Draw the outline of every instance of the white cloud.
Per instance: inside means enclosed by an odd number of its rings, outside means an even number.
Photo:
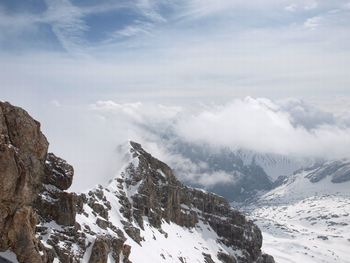
[[[218,184],[232,182],[239,178],[219,171],[217,174],[209,173],[205,163],[194,163],[178,154],[173,154],[167,151],[169,140],[164,140],[162,136],[168,136],[173,144],[179,139],[193,143],[209,145],[216,147],[244,148],[256,151],[267,152],[300,157],[323,157],[333,159],[350,157],[350,123],[349,118],[350,106],[349,101],[342,100],[343,110],[336,112],[340,114],[327,113],[299,100],[273,101],[269,99],[261,99],[245,98],[222,104],[189,104],[180,106],[146,102],[118,102],[111,100],[101,100],[89,105],[72,102],[62,101],[58,99],[54,102],[31,104],[15,103],[23,107],[42,123],[42,127],[50,142],[50,150],[56,153],[74,165],[76,171],[73,190],[84,190],[97,184],[107,182],[118,170],[121,164],[120,155],[116,150],[119,144],[123,144],[129,139],[139,142],[156,157],[175,167],[179,172],[178,177],[185,181],[204,185],[208,187]],[[55,106],[58,101],[59,107]]]
[[[240,174],[230,174],[225,172],[221,170],[216,171],[208,172],[208,166],[206,163],[200,162],[195,163],[189,159],[180,154],[175,154],[168,151],[167,145],[163,145],[161,139],[156,137],[152,137],[153,142],[150,141],[150,137],[146,138],[143,138],[142,146],[155,157],[163,161],[169,165],[172,169],[176,171],[176,175],[178,179],[184,182],[188,183],[192,185],[199,185],[204,187],[209,188],[216,185],[225,184],[232,184],[240,179]]]
[[[170,120],[174,119],[178,114],[182,112],[182,108],[178,106],[167,106],[160,104],[145,104],[140,102],[132,103],[118,103],[108,100],[110,101],[99,101],[89,106],[92,110],[98,113],[112,118],[116,118],[116,116],[123,117],[127,117],[129,121],[131,121],[141,125],[148,124],[152,124],[165,123]]]
[[[48,7],[46,12],[43,15],[43,21],[50,23],[54,32],[64,48],[68,51],[75,52],[79,52],[85,44],[83,34],[88,30],[88,26],[85,23],[83,19],[83,13],[81,9],[71,4],[70,0],[45,0]]]
[[[302,0],[304,1],[288,1],[291,3],[285,7],[285,10],[292,12],[301,11],[306,11],[315,9],[319,6],[318,2],[313,0],[307,0],[309,1]]]
[[[57,100],[52,100],[50,103],[56,107],[60,107],[63,105]]]
[[[305,6],[304,4],[304,9],[306,10],[310,10],[314,9],[318,7],[318,2],[313,0],[309,1],[306,1]]]
[[[296,4],[291,4],[287,6],[286,5],[285,10],[292,12],[295,12],[297,9],[298,8]]]
[[[15,104],[25,105],[27,109],[38,107],[37,116],[45,116],[41,120],[50,124],[49,132],[53,139],[51,144],[63,157],[67,156],[75,161],[80,179],[87,173],[91,180],[103,169],[110,165],[115,145],[128,138],[147,141],[144,137],[153,136],[145,128],[162,129],[177,127],[177,131],[187,139],[237,147],[248,147],[256,150],[299,155],[319,155],[336,158],[348,155],[348,111],[344,112],[341,119],[334,115],[320,111],[298,102],[279,103],[275,101],[249,99],[226,103],[234,98],[247,96],[280,98],[291,97],[323,97],[331,104],[334,96],[349,96],[350,40],[348,32],[349,16],[345,1],[286,0],[248,1],[219,0],[159,1],[146,0],[134,1],[111,1],[94,6],[76,6],[67,0],[48,0],[49,10],[41,14],[7,14],[0,9],[0,40],[11,40],[11,44],[25,43],[21,37],[37,30],[39,24],[52,25],[57,36],[69,54],[61,53],[24,51],[16,55],[1,51],[0,67],[1,95]],[[134,21],[100,43],[90,43],[85,37],[88,28],[85,18],[89,15],[125,9],[132,10],[149,19],[148,23]],[[50,106],[55,108],[53,116],[45,109],[39,108],[56,99]],[[77,112],[77,108],[93,102],[89,108]],[[65,129],[63,133],[57,129],[57,122]],[[161,11],[161,4],[165,4],[166,13]],[[208,103],[204,108],[197,105],[203,102]],[[107,172],[100,172],[105,178],[110,176]],[[342,108],[343,101],[334,105]],[[73,56],[81,52],[87,56]],[[286,7],[294,13],[284,12]],[[84,184],[84,178],[76,182]],[[94,169],[88,168],[92,161]]]
[[[314,16],[316,17],[309,18],[305,21],[304,26],[309,29],[311,30],[315,30],[316,28],[320,26],[322,19],[322,17],[318,16]]]
[[[151,34],[152,24],[150,23],[137,23],[134,25],[129,25],[120,30],[117,31],[113,34],[118,37],[130,37],[142,34],[149,35]]]
[[[324,157],[329,158],[350,158],[350,127],[340,127],[332,122],[328,114],[320,115],[315,111],[308,112],[303,109],[297,108],[301,105],[294,107],[283,107],[269,100],[247,98],[243,100],[237,100],[227,105],[219,107],[214,107],[213,109],[185,119],[178,123],[177,130],[179,134],[189,141],[195,141],[198,143],[208,143],[214,146],[250,149],[255,151],[273,153],[285,155],[300,156]],[[304,125],[311,125],[311,129]],[[300,125],[294,125],[296,121]]]

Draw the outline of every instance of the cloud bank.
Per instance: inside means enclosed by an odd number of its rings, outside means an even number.
[[[271,153],[294,156],[334,158],[343,158],[350,157],[350,128],[341,117],[337,119],[332,113],[323,112],[311,107],[300,101],[287,101],[276,103],[267,99],[253,99],[249,97],[243,100],[236,100],[224,106],[215,107],[179,121],[176,126],[176,130],[178,134],[187,140],[210,144],[214,146],[231,147],[235,149],[240,148],[248,149],[263,153]]]
[[[118,145],[124,145],[130,139],[139,142],[156,157],[170,164],[177,169],[179,178],[185,181],[197,183],[207,187],[219,184],[232,182],[235,178],[223,172],[209,173],[205,163],[195,163],[184,156],[169,151],[169,144],[175,144],[179,141],[187,142],[196,145],[219,149],[223,147],[233,149],[245,149],[263,153],[271,153],[300,158],[326,158],[331,159],[350,158],[350,123],[349,119],[350,105],[343,101],[344,108],[336,113],[320,109],[301,100],[293,99],[277,101],[269,99],[248,97],[221,104],[209,104],[175,105],[144,102],[121,102],[109,100],[96,101],[90,104],[66,104],[56,99],[41,108],[24,107],[37,119],[41,121],[42,127],[50,142],[50,151],[57,153],[75,166],[76,178],[73,190],[83,190],[100,183],[107,182],[118,170],[122,164],[122,155],[118,150]]]

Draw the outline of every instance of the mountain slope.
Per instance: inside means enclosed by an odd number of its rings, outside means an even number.
[[[215,146],[203,143],[190,142],[178,136],[170,129],[160,130],[149,130],[157,139],[152,142],[152,138],[147,146],[157,152],[163,153],[164,159],[172,168],[181,181],[190,186],[204,188],[220,195],[231,201],[240,202],[244,202],[255,196],[258,192],[272,189],[276,180],[281,176],[286,176],[301,168],[314,163],[313,158],[298,158],[278,154],[266,153],[261,153],[247,149],[234,149],[227,147],[223,147]],[[157,149],[152,144],[161,145],[162,149]]]
[[[258,153],[250,150],[246,150],[240,149],[235,152],[238,157],[242,160],[244,164],[248,165],[254,163],[262,168],[271,179],[274,182],[279,176],[285,176],[289,175],[303,167],[310,165],[314,160],[292,158],[282,155],[267,153]]]
[[[208,145],[200,145],[182,140],[176,137],[165,140],[161,144],[166,146],[166,152],[170,153],[166,160],[173,168],[175,172],[180,178],[182,182],[194,187],[204,188],[220,195],[231,201],[243,201],[253,195],[260,190],[271,190],[272,182],[269,177],[262,168],[262,167],[253,162],[246,162],[235,152],[227,148],[214,148]]]
[[[121,230],[126,238],[126,244],[131,245],[131,253],[129,259],[134,262],[265,262],[273,259],[266,255],[262,256],[260,250],[262,239],[260,232],[255,225],[248,221],[239,213],[231,209],[228,204],[223,198],[213,194],[183,186],[175,177],[169,167],[145,152],[139,144],[131,142],[130,159],[117,177],[105,188],[101,187],[86,195],[87,201],[83,206],[83,211],[77,215],[77,222],[84,228],[89,228],[98,235],[108,234],[112,229],[117,228]],[[95,209],[97,203],[102,205]]]
[[[350,258],[347,249],[350,244],[350,221],[349,217],[350,205],[350,180],[348,180],[350,164],[348,161],[337,161],[324,163],[305,169],[300,170],[286,179],[276,188],[262,195],[249,206],[243,208],[262,230],[264,237],[264,250],[273,254],[278,262],[315,262],[350,262]]]
[[[224,198],[201,190],[186,187],[177,180],[169,167],[146,152],[139,144],[131,142],[129,157],[125,166],[110,183],[107,187],[99,186],[86,193],[80,194],[66,192],[72,183],[74,171],[72,167],[62,159],[52,154],[47,154],[48,144],[45,137],[40,131],[40,124],[34,120],[23,110],[6,103],[0,102],[0,169],[0,186],[4,192],[0,197],[0,206],[1,210],[0,225],[1,240],[0,245],[0,260],[37,263],[46,262],[87,262],[92,263],[123,262],[216,262],[269,263],[274,262],[272,257],[261,252],[262,238],[261,233],[257,226],[231,207]]]

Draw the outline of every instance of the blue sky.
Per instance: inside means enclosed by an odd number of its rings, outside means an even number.
[[[113,1],[45,0],[1,0],[0,5],[0,75],[4,98],[23,103],[31,97],[36,100],[69,100],[73,96],[83,100],[111,99],[128,101],[141,99],[177,101],[208,100],[220,101],[243,96],[290,97],[341,96],[349,94],[350,77],[347,70],[350,65],[350,1],[298,0],[235,1],[231,0],[182,0],[178,1],[158,0]]]

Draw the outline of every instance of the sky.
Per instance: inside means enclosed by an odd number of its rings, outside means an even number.
[[[1,0],[0,5],[0,77],[3,96],[14,101],[24,102],[30,98],[34,100],[55,100],[68,102],[106,100],[110,99],[118,101],[142,100],[175,102],[179,100],[191,102],[209,100],[224,101],[228,98],[249,96],[260,97],[323,97],[349,95],[350,32],[350,1],[306,0],[267,0],[263,1],[219,0],[181,0],[177,1],[159,0],[26,0]]]
[[[188,140],[235,147],[243,147],[289,155],[314,155],[348,157],[348,133],[350,105],[350,26],[350,0],[256,0],[252,1],[230,0],[124,0],[0,0],[0,99],[23,107],[42,123],[42,127],[51,144],[50,148],[75,165],[77,184],[91,185],[98,179],[84,184],[84,176],[91,178],[98,173],[104,178],[115,172],[113,152],[116,146],[127,138],[147,141],[152,135],[144,127],[170,127],[179,136]],[[270,140],[260,140],[262,134]],[[235,129],[235,137],[230,133]]]

